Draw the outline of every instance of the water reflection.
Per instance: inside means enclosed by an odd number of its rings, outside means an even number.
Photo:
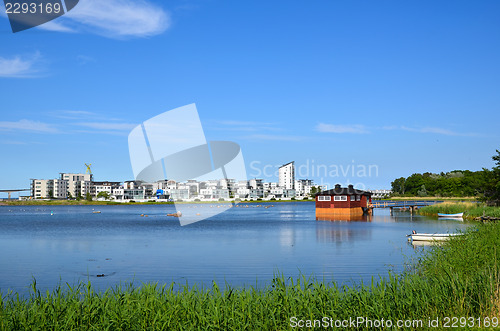
[[[343,222],[341,223],[318,223],[316,229],[316,238],[317,242],[341,243],[345,242],[358,241],[366,240],[371,238],[372,228],[363,226],[364,227],[352,227],[348,222]]]
[[[317,222],[318,221],[354,221],[367,222],[371,222],[372,220],[372,216],[370,215],[327,215],[329,216],[324,216],[316,217]]]

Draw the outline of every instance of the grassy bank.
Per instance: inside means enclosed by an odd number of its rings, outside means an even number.
[[[497,249],[500,245],[500,224],[479,225],[477,232],[472,230],[466,236],[454,238],[446,245],[430,250],[413,269],[377,283],[361,285],[355,288],[341,287],[334,283],[327,283],[305,278],[294,280],[277,277],[269,287],[262,289],[248,288],[244,289],[222,288],[215,284],[210,288],[205,288],[150,285],[122,287],[111,289],[103,293],[96,293],[88,283],[72,288],[60,288],[51,293],[40,293],[34,283],[31,298],[23,300],[13,294],[3,296],[0,303],[0,328],[6,330],[27,329],[52,330],[85,329],[99,330],[103,329],[122,330],[150,329],[189,330],[274,330],[289,329],[300,320],[319,320],[326,316],[334,320],[348,320],[363,317],[367,320],[390,320],[395,324],[397,320],[421,320],[425,329],[429,320],[438,318],[442,327],[446,317],[454,316],[474,318],[466,321],[468,326],[494,322],[493,317],[498,318],[500,309],[499,256]],[[368,324],[349,325],[347,329],[375,329]],[[416,329],[421,326],[413,324]]]
[[[475,201],[479,198],[475,197],[450,197],[430,196],[426,197],[414,196],[404,196],[402,197],[391,197],[383,199],[381,200],[402,201],[414,201],[419,200],[438,201]]]
[[[445,202],[434,205],[421,208],[418,212],[423,215],[435,216],[439,213],[451,214],[464,212],[464,217],[470,219],[482,216],[496,217],[500,217],[500,207],[495,207],[487,206],[484,204],[468,202],[457,203],[449,202]]]

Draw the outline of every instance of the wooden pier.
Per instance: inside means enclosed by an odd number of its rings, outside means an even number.
[[[394,208],[408,209],[411,213],[420,207],[423,207],[440,203],[444,201],[413,200],[415,201],[373,201],[371,205],[372,208],[390,208],[391,216]]]

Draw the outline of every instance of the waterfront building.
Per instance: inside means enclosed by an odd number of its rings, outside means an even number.
[[[284,165],[279,168],[279,187],[286,189],[295,189],[295,172],[294,161],[293,161]]]
[[[251,189],[247,188],[238,188],[236,192],[236,196],[235,197],[242,199],[247,198],[249,197]]]
[[[377,199],[379,199],[386,198],[392,194],[392,190],[385,190],[381,189],[379,190],[366,190],[371,193],[372,193],[372,198]]]
[[[261,189],[251,189],[249,194],[249,198],[254,199],[263,199],[265,194],[265,193],[264,189],[260,188]]]
[[[60,180],[67,180],[67,196],[75,198],[79,196],[85,197],[87,192],[91,194],[92,188],[93,174],[71,173],[60,173]]]
[[[298,179],[300,180],[295,180],[295,187],[296,193],[298,196],[302,196],[309,195],[311,191],[312,185],[313,187],[313,182],[312,180],[304,179]]]
[[[371,196],[370,192],[354,189],[353,185],[350,185],[346,188],[342,188],[341,185],[337,184],[334,189],[320,192],[316,194],[316,217],[319,218],[333,216],[360,216],[370,212]]]
[[[171,198],[175,200],[186,200],[190,198],[190,193],[189,189],[172,189],[174,190],[170,190],[170,198]]]
[[[31,183],[31,196],[35,199],[51,198],[60,199],[67,199],[67,187],[68,183],[66,180],[54,179],[45,180],[43,179],[33,179]]]
[[[93,197],[97,197],[101,192],[107,192],[110,197],[113,193],[113,190],[120,188],[120,182],[92,182],[92,187],[91,194]]]
[[[263,181],[262,179],[258,179],[254,178],[256,179],[250,179],[248,183],[250,188],[255,189],[262,189],[264,188]]]

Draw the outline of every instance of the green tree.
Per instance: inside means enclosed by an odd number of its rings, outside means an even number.
[[[70,191],[67,191],[67,198],[71,200],[72,198],[73,200],[73,197]]]
[[[106,191],[101,191],[97,196],[97,198],[104,198],[105,200],[109,200],[110,198],[110,194]]]
[[[88,191],[86,194],[86,200],[88,201],[92,201],[93,199],[92,200],[92,196]]]
[[[401,177],[391,182],[391,188],[394,194],[395,193],[396,193],[404,195],[405,193],[405,185],[406,179],[403,177]]]
[[[427,196],[427,191],[425,185],[422,185],[420,190],[417,192],[418,196],[423,197]]]
[[[49,190],[48,194],[48,198],[51,199],[53,199],[53,190]]]
[[[491,202],[499,204],[500,200],[500,151],[496,149],[496,155],[492,156],[492,160],[495,161],[495,165],[489,173],[488,171],[488,179],[487,192],[485,192],[485,198]]]

